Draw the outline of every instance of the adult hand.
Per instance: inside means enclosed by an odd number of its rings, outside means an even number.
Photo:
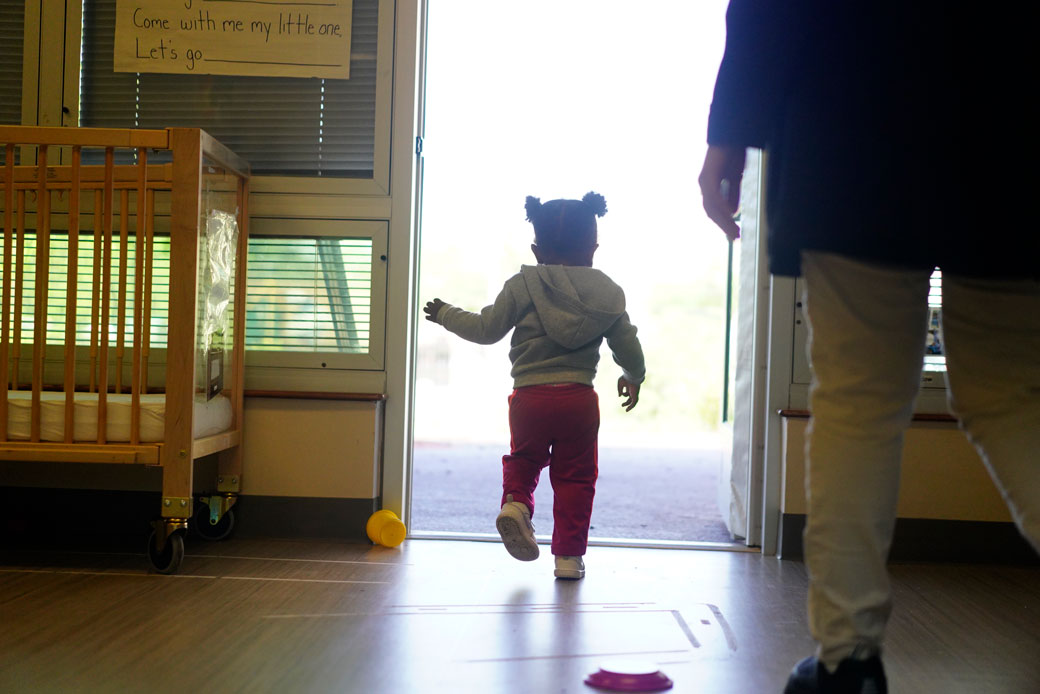
[[[434,298],[436,299],[428,302],[423,309],[426,315],[426,319],[432,322],[437,322],[437,316],[440,310],[445,304],[442,300]]]
[[[731,241],[740,237],[740,230],[734,218],[738,210],[742,175],[745,163],[745,148],[740,147],[711,145],[708,149],[698,180],[701,189],[703,205],[708,217],[721,229]]]
[[[626,412],[630,411],[637,405],[640,385],[627,380],[623,376],[618,379],[618,396],[628,398],[622,404]]]

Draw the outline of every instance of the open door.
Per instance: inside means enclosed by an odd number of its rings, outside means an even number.
[[[695,179],[705,148],[706,118],[725,36],[725,0],[668,6],[667,15],[595,2],[533,2],[520,11],[491,3],[435,0],[429,4],[420,304],[436,297],[475,312],[493,301],[505,280],[531,258],[532,231],[523,211],[524,196],[579,198],[590,189],[606,195],[609,212],[600,222],[600,247],[594,263],[623,286],[647,356],[649,375],[636,411],[623,415],[615,394],[618,371],[604,351],[597,380],[603,422],[600,439],[600,481],[591,537],[607,540],[733,543],[726,519],[734,503],[715,501],[721,475],[740,475],[722,454],[730,435],[720,429],[724,350],[727,241],[702,213]],[[468,344],[431,323],[421,322],[417,330],[412,531],[492,534],[500,487],[501,457],[509,448],[506,398],[510,392],[508,337],[492,347]],[[540,535],[550,528],[551,489],[545,474],[535,520]],[[529,51],[531,36],[538,36],[539,51]]]

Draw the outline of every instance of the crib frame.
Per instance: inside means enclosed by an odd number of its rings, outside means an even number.
[[[3,280],[0,367],[7,387],[20,387],[21,316],[23,235],[26,230],[26,196],[36,196],[35,310],[31,362],[30,440],[9,440],[7,395],[0,399],[0,460],[150,465],[162,467],[161,507],[148,551],[156,571],[174,573],[183,557],[183,535],[193,514],[194,460],[219,453],[216,494],[202,498],[213,526],[227,525],[241,487],[249,164],[201,129],[177,128],[158,130],[0,126],[0,146],[6,151],[0,178],[3,184]],[[239,230],[236,251],[229,369],[223,391],[231,400],[231,428],[223,433],[198,439],[193,438],[193,406],[196,395],[196,354],[199,341],[198,290],[204,195],[216,179],[223,195],[235,197]],[[82,377],[85,348],[76,346],[76,310],[66,311],[61,379],[46,370],[48,359],[46,314],[49,286],[49,242],[55,203],[68,223],[69,276],[76,277],[78,244],[80,239],[85,195],[93,195],[94,275],[91,291],[91,330],[88,380]],[[148,391],[154,233],[157,191],[169,191],[170,276],[165,375],[165,429],[162,443],[146,443],[139,441],[140,395]],[[65,442],[47,442],[40,439],[40,393],[55,389],[65,393]],[[131,441],[112,444],[106,440],[106,404],[111,391],[131,394]],[[73,441],[75,390],[98,393],[98,441],[89,443]],[[135,165],[115,165],[115,152],[130,150],[136,154]],[[82,164],[83,150],[104,153],[104,165]],[[171,163],[149,164],[149,153],[170,151]],[[66,306],[77,306],[77,282],[68,282]],[[134,238],[135,256],[132,278],[129,271],[129,238]],[[133,313],[127,315],[128,281],[134,289]],[[132,321],[132,345],[123,344],[128,321]],[[111,322],[117,323],[117,345],[110,345]],[[130,232],[130,202],[136,205],[136,223]],[[24,161],[35,159],[34,165],[14,165],[16,150]],[[118,261],[118,286],[112,287],[113,263]],[[120,240],[118,258],[111,257],[116,234]],[[119,215],[114,214],[116,195],[119,199]],[[130,384],[122,382],[128,368]]]

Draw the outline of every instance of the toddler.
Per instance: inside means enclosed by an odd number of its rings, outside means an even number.
[[[542,469],[548,467],[554,494],[554,528],[551,546],[557,578],[578,579],[585,577],[584,561],[597,475],[598,398],[592,386],[603,338],[623,372],[618,381],[618,393],[627,412],[636,406],[645,368],[641,347],[625,309],[625,293],[606,274],[591,267],[597,246],[597,218],[607,213],[604,197],[591,191],[580,200],[562,199],[541,203],[537,197],[526,197],[527,219],[534,225],[535,243],[530,246],[539,265],[521,267],[521,271],[509,279],[493,304],[474,314],[435,299],[424,306],[426,318],[467,340],[482,344],[494,344],[513,329],[510,353],[514,390],[509,399],[510,453],[503,457],[503,493],[496,525],[507,551],[518,560],[531,561],[540,555],[530,517],[534,510],[534,493]]]

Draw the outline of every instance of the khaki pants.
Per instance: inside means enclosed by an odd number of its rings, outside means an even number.
[[[811,632],[819,644],[818,658],[832,669],[844,656],[866,657],[879,651],[892,600],[885,564],[894,526],[904,432],[910,421],[920,381],[925,343],[930,272],[891,269],[825,253],[807,252],[803,256],[806,313],[809,325],[809,358],[814,373],[809,402],[812,415],[807,444],[807,522],[804,545],[809,576],[809,619]],[[1040,552],[1040,282],[980,280],[943,274],[943,324],[951,406],[1008,503],[1017,525]]]

